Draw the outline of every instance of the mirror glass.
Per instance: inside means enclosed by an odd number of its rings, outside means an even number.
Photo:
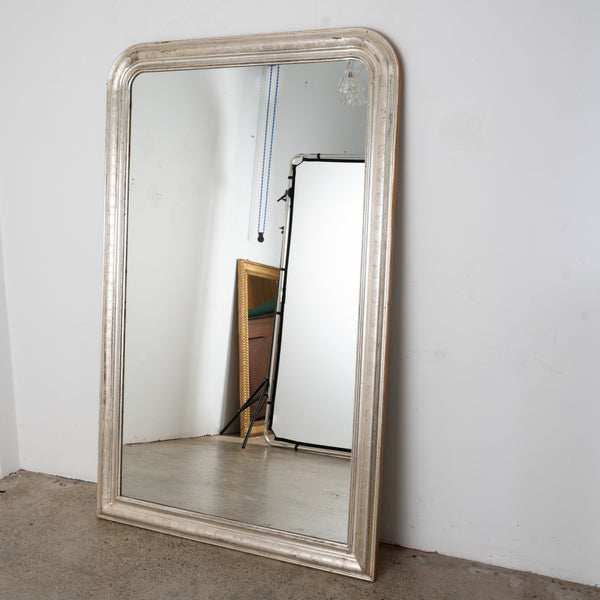
[[[240,368],[238,310],[238,260],[244,260],[279,269],[286,230],[286,203],[291,160],[300,153],[365,158],[367,105],[360,96],[369,86],[367,71],[358,60],[150,72],[135,77],[131,90],[122,407],[121,496],[322,539],[347,542],[351,478],[351,451],[345,456],[269,445],[262,435],[253,435],[243,450],[239,418],[224,434],[219,434],[240,406]],[[329,172],[308,196],[291,233],[291,247],[311,268],[302,285],[290,289],[295,309],[283,326],[280,361],[291,376],[282,381],[279,420],[281,429],[303,422],[303,434],[319,446],[351,449],[357,355],[364,176],[362,161],[346,193],[334,193],[348,185],[347,173]],[[303,329],[303,321],[317,324],[323,343],[291,333]],[[328,340],[335,340],[341,352],[316,352]],[[335,389],[344,396],[347,410],[334,407]],[[331,190],[312,202],[319,190]],[[349,359],[339,358],[347,350]]]

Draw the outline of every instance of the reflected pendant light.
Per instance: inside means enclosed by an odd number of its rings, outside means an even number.
[[[359,75],[365,66],[360,63],[358,68],[355,68],[354,64],[356,61],[350,60],[340,80],[338,87],[338,91],[341,96],[340,102],[344,105],[349,106],[364,106],[367,101],[366,87],[360,79]]]
[[[265,131],[264,136],[260,186],[258,224],[257,228],[258,232],[258,242],[263,242],[266,223],[266,215],[270,182],[270,176],[276,113],[279,77],[279,65],[274,66],[270,66],[266,116],[265,121]],[[275,81],[273,82],[275,73]]]

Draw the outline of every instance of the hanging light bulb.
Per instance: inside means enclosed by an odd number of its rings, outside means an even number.
[[[340,103],[349,106],[362,106],[366,104],[367,99],[366,88],[360,79],[358,75],[361,69],[358,71],[354,70],[353,61],[349,61],[347,66],[340,80],[338,87],[338,91],[341,95]]]

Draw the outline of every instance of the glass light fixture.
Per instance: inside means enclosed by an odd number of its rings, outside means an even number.
[[[354,66],[355,61],[350,60],[340,80],[338,87],[338,91],[341,95],[340,103],[347,106],[364,106],[367,101],[366,88],[358,76],[364,67],[361,63],[358,70]]]

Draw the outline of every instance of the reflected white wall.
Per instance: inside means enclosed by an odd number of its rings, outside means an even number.
[[[126,442],[215,433],[219,426],[226,397],[237,397],[236,385],[227,377],[235,290],[236,259],[244,250],[251,184],[261,68],[144,74],[134,81],[133,100],[129,226],[124,421]]]
[[[280,238],[278,228],[284,221],[285,206],[283,202],[275,203],[287,188],[290,163],[292,157],[298,154],[334,154],[364,156],[366,125],[366,107],[351,107],[342,105],[338,85],[347,63],[342,61],[333,63],[286,65],[280,67],[271,170],[271,190],[264,247],[276,241],[279,248]],[[268,83],[268,69],[264,69],[263,90],[257,133],[257,148],[253,195],[253,203],[249,239],[255,239],[258,216],[258,194],[260,187],[260,168],[265,130],[266,98]],[[366,85],[368,80],[366,69],[359,72],[361,79]]]

